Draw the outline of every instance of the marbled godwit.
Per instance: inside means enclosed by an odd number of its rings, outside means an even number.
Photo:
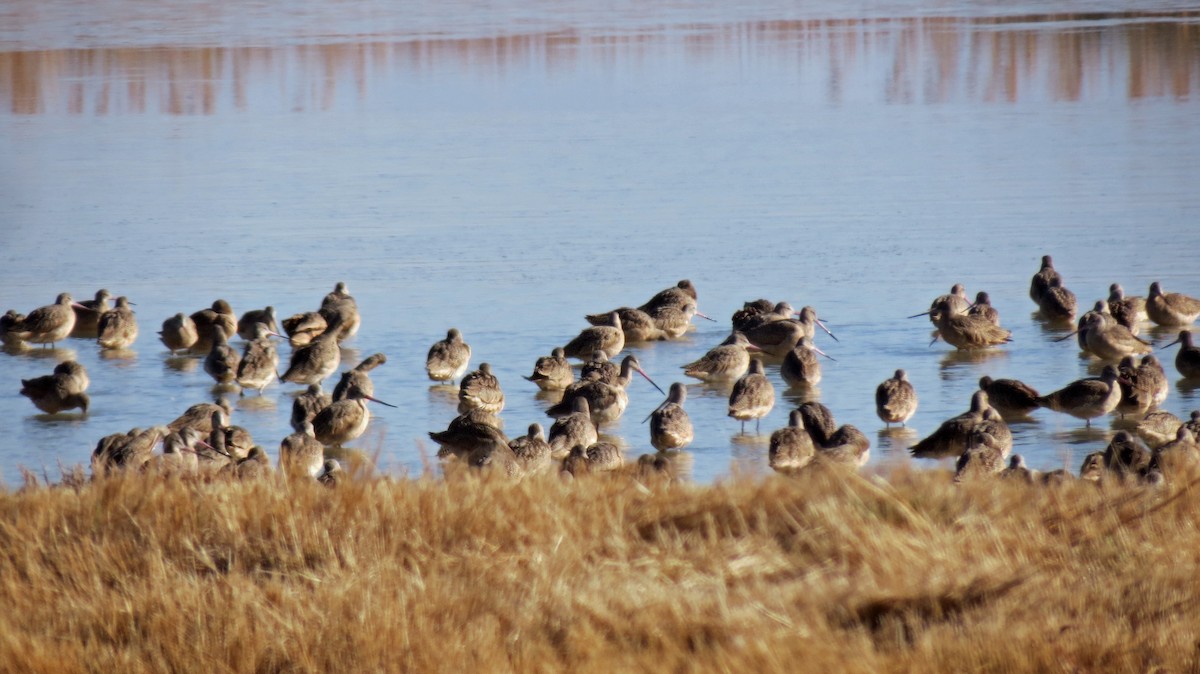
[[[276,312],[273,306],[268,306],[263,309],[246,311],[237,322],[237,335],[246,341],[256,339],[256,324],[261,323],[267,326],[268,330],[273,333],[279,333],[279,325],[277,321]]]
[[[498,474],[510,479],[518,479],[523,476],[524,471],[521,463],[513,450],[506,445],[482,447],[471,453],[466,460],[468,466],[485,474]]]
[[[796,311],[788,301],[783,301],[769,305],[765,309],[757,305],[745,306],[735,314],[733,321],[736,325],[735,329],[742,332],[748,331],[770,322],[792,319],[796,317]]]
[[[1160,410],[1148,413],[1137,425],[1136,430],[1137,435],[1151,447],[1155,448],[1170,441],[1175,437],[1177,432],[1184,424],[1180,418],[1169,412]]]
[[[387,362],[386,354],[376,353],[362,361],[351,369],[343,373],[332,394],[332,400],[337,401],[345,399],[351,387],[355,387],[369,395],[374,395],[374,386],[369,373],[377,367]]]
[[[1087,335],[1092,326],[1106,326],[1114,321],[1108,310],[1107,302],[1097,301],[1093,308],[1079,317],[1076,330],[1053,341],[1058,342],[1064,341],[1073,335],[1077,336],[1078,345],[1082,351],[1089,353]]]
[[[685,375],[709,382],[733,381],[744,375],[748,371],[750,360],[750,351],[761,351],[758,347],[751,344],[743,332],[735,331],[719,345],[711,349],[699,359],[682,366]]]
[[[563,463],[563,471],[576,475],[583,473],[612,471],[624,466],[624,457],[620,447],[612,443],[600,441],[584,448],[581,444],[573,447]]]
[[[124,435],[118,434],[107,436],[98,443],[92,454],[91,465],[94,476],[101,477],[116,470],[127,469],[139,469],[149,462],[156,444],[170,432],[166,427],[157,426],[145,430],[133,429]]]
[[[1034,484],[1035,472],[1028,468],[1022,455],[1018,454],[1013,454],[1010,458],[1008,466],[1000,472],[1001,479],[1009,479],[1030,484]]]
[[[158,458],[156,467],[162,472],[180,474],[194,473],[199,469],[198,448],[208,446],[200,432],[193,428],[188,427],[176,432],[171,432],[162,439],[163,451]]]
[[[808,465],[813,459],[815,455],[815,447],[811,437],[804,426],[802,413],[797,408],[789,413],[789,426],[774,431],[770,437],[768,459],[770,467],[778,471],[788,471],[800,469]]]
[[[1189,419],[1182,424],[1189,429],[1198,442],[1200,442],[1200,410],[1193,410],[1190,414]]]
[[[628,307],[621,307],[610,312],[588,315],[584,318],[593,326],[613,326],[612,317],[615,313],[620,319],[620,327],[624,335],[625,342],[640,342],[661,340],[666,338],[664,333],[656,324],[653,318],[644,311]]]
[[[226,384],[235,381],[241,360],[240,354],[227,343],[227,335],[223,325],[214,325],[212,345],[204,362],[204,370],[219,384]]]
[[[1079,479],[1093,482],[1100,482],[1105,474],[1104,461],[1104,451],[1088,453],[1081,464],[1079,475]]]
[[[16,336],[14,330],[26,316],[10,309],[0,319],[0,344],[2,344],[7,348],[17,349],[25,347],[23,340]]]
[[[1145,307],[1146,302],[1145,298],[1138,296],[1125,296],[1123,289],[1120,284],[1114,283],[1110,285],[1110,291],[1107,303],[1110,313],[1117,321],[1131,330],[1134,334],[1138,334],[1138,329],[1141,322],[1148,319]]]
[[[815,446],[827,445],[837,429],[836,421],[832,412],[829,408],[818,402],[811,401],[800,404],[797,409],[801,414],[804,426]]]
[[[694,303],[698,301],[698,296],[695,287],[690,280],[682,279],[674,286],[658,292],[649,300],[637,309],[652,315],[654,309],[661,306],[671,306],[682,307],[689,303]]]
[[[761,298],[756,300],[744,302],[743,307],[735,311],[731,317],[732,330],[742,332],[758,323],[758,317],[764,313],[770,312],[776,307],[776,303],[770,301],[764,298]]]
[[[598,433],[597,428],[591,417],[590,405],[586,397],[581,396],[573,399],[569,413],[556,419],[550,429],[548,439],[551,449],[552,457],[556,459],[563,459],[574,445],[589,446],[598,441]]]
[[[453,382],[461,378],[466,371],[471,357],[471,348],[463,339],[461,332],[456,328],[450,328],[445,339],[435,342],[430,348],[428,352],[425,366],[429,379],[436,381],[446,381]]]
[[[181,312],[163,322],[161,331],[159,331],[160,340],[173,354],[180,350],[189,350],[198,343],[199,336],[196,324],[190,317]]]
[[[1037,399],[1040,395],[1035,389],[1021,381],[1013,379],[994,379],[989,376],[983,376],[979,381],[979,389],[987,393],[989,404],[1003,415],[1018,417],[1026,416],[1033,411],[1039,408]]]
[[[1060,389],[1038,399],[1039,406],[1086,420],[1086,425],[1090,428],[1090,420],[1107,414],[1115,410],[1121,398],[1121,390],[1117,383],[1118,375],[1117,367],[1106,365],[1100,377],[1077,380]]]
[[[595,379],[581,380],[564,391],[563,400],[547,409],[547,414],[555,418],[574,412],[574,400],[580,397],[587,398],[591,419],[597,427],[614,422],[622,415],[628,404],[628,395],[626,390],[632,380],[632,376],[635,371],[643,377],[662,392],[661,388],[646,374],[635,356],[629,355],[622,360],[620,376],[614,385]]]
[[[1153,349],[1149,343],[1133,335],[1128,328],[1099,313],[1091,313],[1085,327],[1085,339],[1087,351],[1103,360],[1118,360],[1126,355],[1148,353]]]
[[[557,347],[552,350],[551,355],[539,357],[535,363],[532,375],[524,377],[529,381],[534,382],[541,391],[562,391],[575,381],[574,371],[565,356],[565,352],[561,347]]]
[[[866,464],[869,459],[870,440],[853,425],[846,424],[839,427],[829,438],[827,442],[816,447],[816,458],[822,461],[856,469]]]
[[[282,381],[300,384],[319,384],[339,369],[341,356],[337,338],[340,331],[332,325],[327,331],[318,336],[310,343],[293,351],[287,371],[279,377]]]
[[[929,316],[930,321],[936,325],[937,321],[934,316],[937,312],[952,315],[967,315],[970,307],[970,303],[967,298],[965,288],[962,283],[957,283],[952,286],[949,294],[941,295],[935,298],[931,303],[929,310],[907,317],[912,318],[923,316]]]
[[[1194,346],[1192,333],[1188,330],[1182,330],[1176,340],[1161,348],[1166,348],[1178,344],[1182,344],[1176,355],[1174,362],[1177,371],[1185,378],[1200,378],[1200,347]]]
[[[344,482],[348,481],[349,477],[338,462],[334,459],[326,459],[324,463],[323,471],[317,479],[323,485],[330,488],[335,488]]]
[[[310,423],[319,411],[330,405],[333,401],[331,396],[323,393],[319,384],[310,384],[304,393],[296,397],[293,402],[290,423],[291,427],[296,431],[303,432],[306,422]]]
[[[438,457],[456,456],[465,459],[474,452],[483,448],[508,447],[509,440],[496,426],[480,417],[487,414],[480,410],[473,410],[455,418],[444,431],[428,433],[429,437],[439,445]]]
[[[257,322],[253,324],[254,330],[251,341],[247,342],[236,370],[236,381],[240,387],[255,389],[261,395],[264,388],[278,377],[279,356],[270,336],[280,336],[271,330],[265,322]]]
[[[1030,287],[1029,296],[1040,308],[1042,300],[1052,282],[1056,279],[1061,283],[1061,276],[1054,268],[1051,255],[1043,255],[1040,270],[1032,277]]]
[[[1151,451],[1127,431],[1117,431],[1104,451],[1103,462],[1105,469],[1120,479],[1134,479],[1142,476],[1149,466],[1152,456]]]
[[[505,397],[497,377],[492,372],[490,364],[485,362],[480,364],[479,369],[468,374],[461,380],[458,396],[460,413],[477,408],[497,415],[503,410],[505,403]]]
[[[311,422],[305,421],[303,430],[288,435],[280,442],[279,467],[284,474],[291,477],[297,476],[314,478],[321,472],[324,462],[324,445],[316,439],[314,430]]]
[[[1191,433],[1186,428],[1181,426],[1177,431],[1176,437],[1152,452],[1151,459],[1147,469],[1147,476],[1154,471],[1158,471],[1168,478],[1177,477],[1193,474],[1200,465],[1200,449]]]
[[[535,474],[547,471],[551,464],[551,450],[550,445],[545,438],[543,427],[538,423],[529,424],[527,435],[515,438],[508,443],[514,454],[522,472],[526,474]]]
[[[822,371],[817,356],[819,354],[828,358],[833,359],[814,345],[811,338],[805,336],[800,339],[796,346],[785,354],[780,370],[781,376],[789,386],[814,385],[818,384],[822,378]]]
[[[965,449],[956,462],[956,468],[954,480],[958,482],[994,476],[1000,473],[1004,466],[1004,458],[995,438],[984,431],[977,428],[971,431],[968,437]]]
[[[887,427],[892,423],[898,423],[903,426],[909,418],[913,416],[918,406],[918,396],[904,369],[897,369],[892,378],[886,380],[879,384],[875,393],[876,412],[879,418],[884,421]]]
[[[991,406],[989,401],[989,407],[982,413],[982,421],[975,426],[975,430],[981,430],[992,438],[991,442],[1000,448],[1002,453],[1002,459],[1007,459],[1013,446],[1013,436],[1010,428],[999,412]]]
[[[76,321],[73,299],[69,293],[60,293],[53,304],[34,309],[10,330],[10,334],[25,342],[55,345],[59,341],[63,341],[71,332]]]
[[[87,384],[86,371],[82,376],[82,387],[78,375],[73,376],[62,366],[76,366],[81,372],[83,366],[71,361],[57,366],[52,374],[22,381],[21,395],[28,397],[38,409],[47,414],[53,414],[72,409],[80,409],[83,414],[87,414],[91,400],[84,391]]]
[[[693,303],[680,307],[667,305],[656,307],[648,315],[652,321],[655,328],[658,332],[652,339],[665,340],[678,339],[685,335],[692,327],[691,318],[699,313],[695,310],[697,306]],[[646,335],[656,334],[645,331]],[[629,334],[627,327],[625,334]],[[651,341],[650,338],[642,341]]]
[[[249,481],[263,479],[271,475],[271,467],[269,458],[262,447],[257,445],[250,448],[245,458],[239,460],[235,467],[231,466],[234,477],[240,480]]]
[[[106,289],[97,290],[93,300],[83,300],[72,307],[76,317],[75,325],[71,336],[91,337],[97,334],[100,317],[111,308],[108,301],[113,295]]]
[[[686,386],[677,382],[671,385],[667,399],[654,410],[648,418],[650,425],[650,439],[652,446],[659,451],[668,451],[681,449],[691,443],[694,438],[694,429],[689,416],[683,406],[687,396]]]
[[[191,406],[182,414],[166,426],[171,431],[180,431],[185,428],[190,427],[194,428],[204,435],[209,434],[213,427],[212,422],[214,413],[220,413],[218,428],[228,424],[232,411],[232,407],[226,399],[222,398],[216,403],[199,403]]]
[[[939,312],[935,312],[931,315],[935,320],[939,336],[945,341],[960,350],[985,348],[1011,342],[1011,332],[980,317]]]
[[[1151,284],[1145,306],[1146,312],[1150,320],[1158,325],[1167,327],[1186,326],[1195,322],[1200,315],[1200,300],[1183,294],[1174,292],[1164,293],[1159,282],[1155,281]]]
[[[250,432],[241,426],[220,424],[222,415],[218,412],[214,412],[211,421],[212,429],[208,435],[208,442],[221,453],[225,455],[234,461],[238,461],[246,457],[249,451],[255,444]]]
[[[1050,279],[1049,285],[1041,297],[1039,307],[1044,317],[1053,320],[1073,320],[1075,316],[1077,307],[1077,300],[1074,293],[1062,285],[1061,278]]]
[[[756,421],[756,433],[761,419],[766,416],[774,406],[775,398],[774,387],[765,374],[762,360],[752,359],[749,371],[735,383],[729,399],[727,415],[740,421],[744,433],[745,422],[752,419]]]
[[[611,360],[624,348],[625,340],[620,317],[617,312],[611,312],[610,317],[610,325],[594,326],[584,329],[563,348],[567,357],[582,359],[591,355],[595,350],[602,350]]]
[[[350,294],[344,282],[339,282],[331,293],[327,294],[322,303],[320,314],[325,318],[330,330],[335,330],[338,342],[356,334],[361,324],[361,320],[356,301]]]
[[[960,455],[966,450],[971,431],[984,422],[984,412],[990,408],[987,392],[977,391],[972,396],[970,409],[964,413],[946,420],[931,434],[908,449],[912,455],[919,458],[939,458]]]
[[[228,302],[223,299],[219,299],[214,301],[211,307],[194,312],[190,316],[196,327],[198,338],[193,348],[203,351],[208,351],[215,339],[215,327],[219,325],[223,329],[227,339],[237,333],[237,317]]]
[[[595,380],[614,385],[619,381],[621,368],[619,363],[611,361],[604,351],[598,350],[592,353],[591,359],[584,362],[581,370],[580,381],[589,380]]]
[[[810,306],[805,306],[797,314],[797,321],[805,328],[805,336],[811,339],[815,339],[815,328],[818,327],[836,341],[840,341],[819,318],[815,309]]]
[[[54,375],[60,377],[63,383],[65,390],[69,393],[81,393],[85,391],[90,384],[90,379],[85,367],[81,364],[73,360],[70,360],[59,363],[53,370]]]
[[[995,325],[1000,326],[1000,319],[999,312],[990,304],[990,297],[987,292],[981,291],[977,293],[975,302],[971,305],[968,311],[968,315],[982,318]]]
[[[803,337],[808,336],[804,325],[795,320],[788,319],[768,322],[760,325],[745,333],[748,340],[765,354],[779,358],[783,357],[796,346]]]
[[[303,312],[282,320],[282,325],[291,345],[297,347],[308,345],[327,330],[328,324],[324,316],[317,312]]]
[[[366,401],[373,401],[386,406],[395,407],[389,403],[384,402],[357,389],[351,388],[346,399],[332,403],[317,414],[313,419],[312,424],[317,440],[327,445],[340,446],[359,437],[365,432],[370,420],[370,413]]]
[[[97,341],[101,348],[108,349],[125,349],[134,343],[138,335],[138,324],[134,313],[127,298],[122,296],[117,298],[115,308],[105,312],[99,319]]]

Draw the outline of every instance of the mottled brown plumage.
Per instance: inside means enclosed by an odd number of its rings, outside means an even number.
[[[461,333],[456,327],[448,330],[446,338],[435,342],[430,348],[428,352],[425,366],[427,375],[431,380],[454,382],[463,376],[469,364],[472,351],[470,346],[464,341]]]
[[[536,361],[531,375],[524,377],[529,381],[533,382],[543,391],[560,391],[565,389],[575,381],[574,372],[561,347],[555,347],[549,356],[541,356]]]
[[[745,430],[745,421],[753,419],[756,423],[756,432],[761,419],[771,411],[775,402],[775,389],[765,374],[763,363],[758,359],[753,359],[748,372],[735,383],[728,402],[728,416],[740,421],[743,434]]]
[[[904,369],[897,369],[892,378],[886,380],[878,385],[875,395],[876,411],[878,416],[889,428],[891,423],[899,423],[903,425],[912,417],[918,406],[918,396]]]
[[[1163,291],[1160,283],[1156,281],[1151,284],[1145,306],[1146,312],[1150,320],[1158,325],[1168,327],[1186,326],[1195,322],[1200,315],[1200,300],[1180,293],[1172,292],[1168,293]]]

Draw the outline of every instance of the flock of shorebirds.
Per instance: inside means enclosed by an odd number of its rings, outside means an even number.
[[[458,385],[458,414],[444,430],[428,433],[445,461],[515,477],[557,469],[566,475],[619,470],[670,472],[672,456],[694,441],[693,427],[685,407],[688,388],[677,382],[664,392],[631,354],[615,360],[632,343],[683,337],[696,317],[713,320],[698,310],[696,288],[684,279],[641,305],[585,316],[590,325],[568,343],[536,361],[527,380],[560,398],[545,411],[555,419],[546,433],[541,423],[530,423],[527,434],[511,439],[501,429],[505,395],[488,362],[469,372],[471,348],[456,328],[428,350],[425,368],[430,380]],[[1013,450],[1008,421],[1042,407],[1090,422],[1111,412],[1140,419],[1135,433],[1117,431],[1105,451],[1087,456],[1080,476],[1095,479],[1109,475],[1157,482],[1184,465],[1200,465],[1200,409],[1185,420],[1156,409],[1167,397],[1167,375],[1139,330],[1146,321],[1179,330],[1175,366],[1183,378],[1200,378],[1200,355],[1189,328],[1200,315],[1200,300],[1178,293],[1166,293],[1156,281],[1145,298],[1125,296],[1119,284],[1073,324],[1080,349],[1107,363],[1100,377],[1080,379],[1044,396],[1018,380],[982,378],[968,411],[950,419],[909,449],[915,457],[957,457],[957,479],[996,474],[1036,478]],[[204,370],[220,386],[259,391],[278,381],[308,387],[292,402],[291,433],[279,442],[279,469],[285,474],[335,483],[345,478],[340,463],[325,454],[363,435],[371,419],[368,401],[389,405],[375,398],[370,372],[388,359],[379,353],[342,372],[330,395],[321,386],[341,369],[341,342],[359,331],[358,304],[340,282],[317,309],[279,320],[271,306],[237,316],[224,299],[191,314],[180,313],[164,321],[158,337],[170,352],[203,356]],[[742,424],[757,423],[775,407],[775,389],[765,370],[768,362],[791,387],[820,382],[820,357],[830,358],[813,343],[818,329],[837,340],[811,306],[797,312],[789,303],[754,300],[733,313],[730,337],[681,369],[684,375],[728,388],[728,415]],[[100,438],[92,454],[93,475],[132,469],[251,478],[273,471],[269,457],[244,428],[230,424],[231,406],[223,397],[216,403],[199,403],[169,423]],[[93,300],[76,303],[68,293],[24,316],[10,310],[0,320],[0,340],[10,354],[75,337],[94,337],[102,349],[126,349],[138,338],[138,322],[129,301],[101,289]],[[857,468],[867,461],[871,442],[854,425],[837,425],[830,409],[818,402],[805,402],[790,412],[788,425],[771,433],[767,461],[779,472],[793,472],[821,462]],[[935,326],[934,337],[961,349],[993,349],[1011,340],[986,292],[969,301],[962,285],[956,285],[923,312]],[[628,463],[620,446],[602,439],[599,431],[625,414],[635,373],[667,397],[646,419],[654,452]],[[46,414],[89,409],[88,375],[82,364],[66,360],[45,376],[22,381],[21,392]],[[1046,319],[1075,322],[1076,300],[1046,255],[1030,283],[1030,296]],[[876,410],[882,422],[904,424],[917,411],[918,395],[902,368],[876,388]],[[293,349],[284,371],[272,337],[286,339]],[[1056,470],[1041,479],[1066,479],[1071,474]],[[234,335],[245,341],[240,351],[229,344]]]

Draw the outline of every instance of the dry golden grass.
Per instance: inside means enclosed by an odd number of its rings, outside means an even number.
[[[1200,482],[1180,481],[1157,490],[1075,483],[1049,488],[1006,482],[954,485],[944,472],[892,472],[886,481],[816,468],[796,477],[742,480],[706,487],[595,477],[577,480],[362,480],[331,490],[315,484],[206,483],[129,476],[73,487],[31,487],[0,495],[0,670],[21,672],[712,671],[1194,671],[1200,610]]]

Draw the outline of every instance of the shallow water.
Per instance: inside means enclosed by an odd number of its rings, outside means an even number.
[[[831,355],[817,391],[788,391],[772,366],[779,402],[755,435],[725,416],[726,391],[688,381],[696,439],[689,449],[694,480],[766,471],[766,439],[797,401],[813,396],[872,438],[872,465],[909,461],[904,448],[965,408],[980,376],[1015,377],[1047,392],[1099,369],[1035,316],[1026,290],[1042,254],[1050,253],[1084,308],[1106,295],[1110,282],[1142,295],[1151,281],[1198,297],[1200,110],[1200,13],[1163,2],[1135,13],[1092,3],[829,3],[800,11],[786,2],[715,8],[699,3],[630,4],[601,12],[581,3],[528,1],[514,4],[262,4],[241,10],[200,2],[170,7],[116,2],[99,13],[76,13],[71,2],[6,2],[0,18],[0,308],[27,312],[66,290],[83,299],[102,286],[136,301],[142,335],[126,358],[107,358],[91,340],[68,339],[57,351],[0,354],[3,478],[11,484],[20,465],[57,476],[57,465],[84,463],[101,436],[170,420],[214,391],[199,362],[171,360],[154,335],[166,317],[227,298],[238,313],[271,304],[283,315],[315,308],[337,280],[347,281],[365,316],[360,335],[345,344],[343,369],[378,351],[390,360],[373,373],[377,396],[401,408],[378,408],[370,430],[355,444],[392,473],[421,471],[435,451],[425,433],[443,429],[454,414],[453,395],[424,378],[427,347],[456,325],[475,349],[473,364],[491,362],[507,392],[506,431],[519,435],[550,404],[524,379],[535,359],[579,332],[584,314],[640,302],[686,277],[699,287],[701,310],[713,316],[682,341],[633,347],[646,370],[664,388],[682,378],[678,368],[724,338],[733,309],[758,296],[815,306],[841,341],[818,335],[817,344]],[[956,282],[989,292],[1015,342],[987,353],[963,355],[929,340],[929,322],[907,319]],[[1121,423],[1109,418],[1092,425],[1041,410],[1014,428],[1016,449],[1036,468],[1077,467]],[[93,412],[86,417],[45,418],[17,393],[20,379],[50,373],[54,360],[73,355],[90,369]],[[241,398],[234,418],[274,455],[298,386],[287,384]],[[907,369],[922,401],[907,429],[884,431],[872,408],[874,387],[900,366]],[[632,384],[630,410],[612,430],[633,455],[650,450],[644,418],[663,398],[640,379]],[[1200,406],[1196,386],[1178,381],[1173,350],[1161,352],[1173,385],[1164,408],[1181,415]]]

